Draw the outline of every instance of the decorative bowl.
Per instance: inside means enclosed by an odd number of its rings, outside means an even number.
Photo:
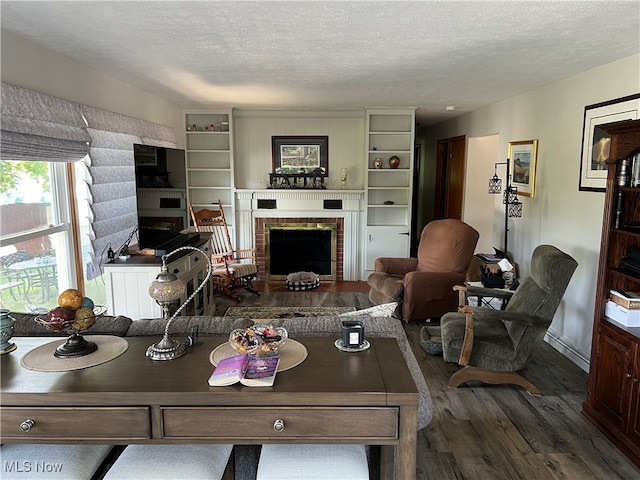
[[[37,317],[35,321],[40,324],[53,331],[70,335],[84,333],[91,328],[99,317],[106,313],[107,309],[105,306],[96,306],[92,309],[85,307],[74,311],[65,307],[57,307],[53,309],[46,315]]]
[[[99,317],[106,313],[107,309],[105,306],[94,306],[94,308],[83,307],[75,310],[65,307],[57,307],[49,311],[47,315],[38,317],[34,320],[38,323],[53,331],[70,335],[66,342],[58,347],[53,354],[57,357],[66,358],[77,357],[89,354],[97,350],[98,346],[93,342],[85,340],[81,334],[85,332],[91,328]]]
[[[231,332],[229,336],[229,342],[233,349],[240,353],[246,353],[257,356],[273,356],[278,355],[280,348],[286,343],[288,336],[286,329],[265,324],[254,324],[253,326],[242,329],[236,329]]]

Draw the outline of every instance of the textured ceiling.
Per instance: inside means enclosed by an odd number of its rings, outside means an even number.
[[[230,2],[208,1],[1,1],[0,10],[2,27],[133,85],[183,106],[227,105],[245,108],[304,108],[417,107],[418,120],[426,125],[640,52],[640,1],[415,1],[411,2],[295,1]],[[456,105],[457,111],[445,112],[446,105]]]

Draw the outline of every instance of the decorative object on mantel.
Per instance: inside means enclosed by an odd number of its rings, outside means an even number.
[[[508,158],[506,162],[499,162],[494,164],[494,176],[489,180],[488,194],[497,194],[501,193],[502,185],[502,181],[497,175],[497,165],[506,165],[506,187],[503,192],[503,204],[505,204],[505,220],[504,243],[504,256],[508,257],[508,217],[517,218],[522,217],[522,204],[517,197],[518,192],[517,187],[511,186],[510,161]]]
[[[343,189],[345,189],[346,185],[348,169],[346,168],[342,168],[340,173],[341,187]]]
[[[399,157],[395,156],[390,157],[389,160],[389,164],[392,169],[396,169],[398,168],[400,164],[400,161]]]
[[[15,344],[9,342],[12,336],[15,322],[14,318],[10,316],[10,311],[6,309],[0,309],[0,354],[4,354],[9,353],[17,348]]]
[[[146,352],[146,356],[152,360],[169,360],[180,357],[186,354],[187,346],[176,340],[170,339],[168,331],[171,323],[198,293],[206,286],[212,274],[212,266],[208,255],[197,247],[187,245],[176,249],[162,257],[162,264],[161,271],[149,287],[149,294],[163,309],[164,318],[169,317],[171,305],[182,297],[186,290],[185,284],[174,274],[168,271],[166,263],[167,259],[180,251],[189,250],[199,251],[208,263],[207,274],[201,283],[168,320],[165,329],[164,335],[161,341],[150,346]]]
[[[107,307],[94,305],[92,300],[84,296],[76,289],[67,289],[58,296],[58,307],[53,308],[43,317],[37,317],[35,321],[51,330],[70,335],[64,343],[55,349],[54,356],[61,358],[71,358],[84,356],[94,352],[99,348],[95,342],[86,340],[81,334],[89,330],[95,323],[97,319],[107,311]]]
[[[290,174],[270,173],[269,175],[270,179],[268,188],[273,189],[326,189],[326,185],[324,183],[324,177],[319,171],[314,173],[296,173]]]

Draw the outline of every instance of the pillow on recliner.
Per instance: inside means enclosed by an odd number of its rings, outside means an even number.
[[[392,302],[375,306],[362,310],[358,310],[350,312],[346,312],[339,315],[340,317],[347,316],[359,316],[382,317],[391,317],[395,311],[398,305],[398,302]]]

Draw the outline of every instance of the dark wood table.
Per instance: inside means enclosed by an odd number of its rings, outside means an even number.
[[[223,443],[246,444],[281,443],[346,443],[382,445],[381,478],[415,479],[418,393],[395,339],[369,338],[372,348],[357,354],[340,352],[333,346],[335,338],[297,337],[308,349],[308,358],[296,368],[278,373],[273,387],[245,387],[238,384],[227,387],[209,387],[207,381],[213,368],[209,361],[209,353],[226,339],[211,337],[201,338],[203,345],[191,348],[186,356],[170,361],[153,362],[145,357],[146,348],[159,337],[127,337],[130,346],[125,354],[107,363],[87,369],[60,373],[46,373],[27,370],[20,366],[20,357],[33,348],[53,338],[13,337],[19,349],[1,357],[0,438],[1,443],[98,443],[121,444],[152,443]]]

